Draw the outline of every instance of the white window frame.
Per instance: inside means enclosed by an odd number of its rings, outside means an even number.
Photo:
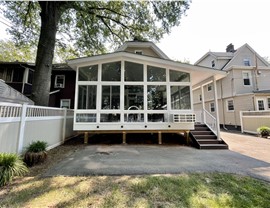
[[[249,58],[244,58],[243,61],[244,66],[251,66],[251,62]],[[248,65],[245,64],[248,63]]]
[[[56,75],[55,78],[54,88],[65,88],[65,75]],[[63,83],[61,84],[57,84],[57,79],[61,77],[62,79],[63,77]]]
[[[61,99],[60,102],[60,108],[61,108],[65,107],[63,106],[63,102],[69,101],[67,102],[69,102],[68,109],[70,109],[71,99]]]
[[[227,112],[234,112],[235,110],[234,100],[232,99],[228,99],[226,102]],[[233,110],[230,110],[229,107],[229,102],[232,101]]]
[[[213,113],[217,110],[215,108],[215,104],[216,103],[213,102],[209,103],[210,112]],[[212,105],[213,105],[213,106],[212,107]]]
[[[242,76],[243,86],[247,87],[251,87],[252,85],[252,79],[251,72],[249,71],[242,71]],[[249,85],[245,85],[244,82],[244,78],[245,80],[244,75],[244,74],[248,74],[248,76],[250,84]]]
[[[136,54],[143,55],[143,50],[135,50],[134,53]]]
[[[258,111],[262,111],[266,110],[265,106],[266,108],[265,103],[265,99],[261,98],[256,100],[258,101],[256,102],[257,104],[257,109]],[[260,110],[259,107],[259,101],[262,101],[263,103],[263,108],[265,108]]]
[[[207,87],[207,91],[209,92],[213,90],[213,85],[212,84],[208,84]]]

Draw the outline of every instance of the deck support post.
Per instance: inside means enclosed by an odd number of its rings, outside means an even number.
[[[159,130],[158,135],[158,144],[160,144],[161,146],[162,142],[162,134]]]
[[[84,144],[88,144],[88,132],[84,132]]]
[[[126,132],[123,132],[122,135],[122,144],[126,144]]]
[[[184,135],[186,140],[186,143],[188,146],[189,142],[189,131],[185,131]]]

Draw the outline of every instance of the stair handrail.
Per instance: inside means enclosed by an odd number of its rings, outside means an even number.
[[[217,132],[216,119],[212,114],[205,109],[203,109],[204,113],[204,122],[208,127],[209,128],[211,129],[213,133],[217,136]]]

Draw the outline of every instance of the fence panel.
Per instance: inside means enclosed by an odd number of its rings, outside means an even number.
[[[69,137],[74,135],[73,126],[73,110],[67,110],[65,109],[37,106],[6,103],[0,103],[0,152],[14,152],[21,153],[29,143],[39,140],[45,141],[48,143],[49,149],[57,146],[63,143],[65,138]]]
[[[240,114],[241,123],[241,127],[242,133],[246,133],[257,134],[257,128],[261,127],[262,126],[266,126],[270,127],[270,111],[241,111]]]

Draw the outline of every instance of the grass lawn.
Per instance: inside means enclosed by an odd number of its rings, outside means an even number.
[[[102,176],[80,177],[66,177],[60,176],[48,178],[36,177],[25,177],[17,180],[11,185],[0,190],[0,207],[100,207],[141,207],[210,207],[269,207],[270,203],[270,184],[254,179],[246,177],[228,174],[212,173],[206,174],[161,175],[153,176]]]

